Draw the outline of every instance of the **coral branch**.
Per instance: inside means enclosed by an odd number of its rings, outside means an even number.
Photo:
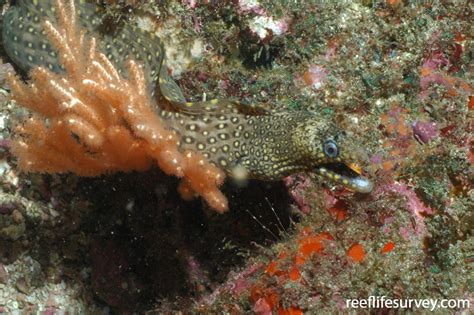
[[[56,74],[42,67],[35,68],[31,73],[31,80],[29,84],[23,84],[16,76],[10,75],[9,80],[14,100],[33,111],[33,116],[17,129],[17,136],[12,145],[12,150],[19,160],[19,165],[23,170],[54,173],[72,172],[82,176],[93,176],[118,171],[144,170],[156,163],[165,173],[183,178],[183,182],[179,189],[187,200],[197,194],[203,197],[211,207],[220,212],[227,210],[227,201],[218,188],[223,182],[224,172],[212,165],[200,154],[193,152],[181,152],[178,146],[179,135],[174,131],[168,129],[166,125],[152,109],[154,105],[147,91],[146,79],[141,65],[130,59],[128,65],[129,79],[122,77],[109,59],[97,50],[95,37],[88,38],[78,26],[75,17],[74,1],[70,0],[67,6],[56,0],[59,25],[55,26],[49,21],[44,22],[44,28],[50,39],[59,52],[60,61],[66,71],[65,74]]]

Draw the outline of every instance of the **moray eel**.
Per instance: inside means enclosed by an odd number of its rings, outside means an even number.
[[[79,22],[88,33],[98,37],[99,48],[116,66],[122,75],[127,76],[125,62],[131,58],[142,63],[149,83],[149,93],[156,98],[156,111],[170,127],[181,135],[180,144],[181,149],[191,149],[201,153],[213,163],[226,170],[229,175],[241,178],[251,178],[263,180],[278,180],[297,172],[313,172],[358,192],[367,193],[372,190],[373,184],[369,179],[360,175],[348,166],[361,161],[356,150],[352,149],[357,142],[350,139],[335,126],[306,111],[283,111],[267,110],[260,106],[245,105],[235,101],[227,99],[193,103],[187,102],[180,88],[171,78],[164,63],[165,53],[163,45],[156,35],[138,28],[128,21],[108,28],[103,13],[103,7],[81,0],[75,1]],[[57,58],[57,52],[46,36],[41,23],[47,19],[56,24],[55,6],[53,0],[18,0],[4,16],[2,33],[4,49],[15,64],[26,72],[36,66],[42,66],[56,72],[64,71]]]

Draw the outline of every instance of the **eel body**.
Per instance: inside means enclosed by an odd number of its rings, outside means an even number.
[[[149,93],[157,99],[156,111],[169,126],[181,135],[180,148],[199,151],[213,163],[224,169],[232,176],[267,180],[278,180],[297,172],[314,172],[356,191],[366,193],[372,191],[373,183],[368,179],[360,175],[349,167],[352,163],[359,164],[360,160],[354,148],[356,142],[348,138],[335,125],[322,120],[312,113],[305,111],[271,111],[258,106],[246,105],[227,99],[195,103],[187,102],[180,88],[171,78],[164,63],[165,53],[163,45],[158,37],[153,33],[145,31],[128,22],[112,27],[106,27],[101,7],[83,0],[76,0],[75,4],[79,22],[88,33],[98,38],[98,47],[115,65],[123,76],[127,76],[125,64],[127,60],[132,59],[142,63],[148,82]],[[43,31],[42,23],[48,19],[53,25],[57,23],[54,0],[18,0],[4,15],[2,35],[4,49],[15,64],[26,72],[37,66],[42,66],[55,72],[64,71],[58,60],[57,51]]]

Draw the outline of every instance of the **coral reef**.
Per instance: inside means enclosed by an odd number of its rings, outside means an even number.
[[[81,179],[73,175],[19,174],[9,140],[16,124],[25,114],[23,109],[5,99],[11,88],[3,82],[0,92],[0,311],[62,312],[119,313],[276,314],[353,313],[426,313],[430,310],[416,307],[407,308],[348,309],[346,300],[374,296],[404,299],[463,299],[471,304],[435,309],[434,313],[471,314],[474,288],[472,273],[474,192],[472,178],[473,152],[472,37],[471,25],[472,5],[466,1],[436,2],[382,0],[378,1],[305,2],[260,0],[256,1],[167,1],[163,3],[140,1],[117,1],[106,9],[112,17],[145,19],[150,29],[162,30],[169,26],[183,50],[171,64],[189,65],[174,72],[186,95],[199,100],[198,91],[204,91],[207,97],[233,97],[254,103],[267,103],[289,110],[304,108],[340,122],[368,153],[376,184],[372,193],[366,197],[325,183],[312,174],[301,174],[270,185],[250,181],[246,187],[224,186],[231,210],[219,216],[196,201],[183,202],[174,188],[178,179],[166,176],[158,170]],[[255,31],[256,21],[267,22],[262,16],[287,23],[285,32],[274,34],[270,25],[262,39]],[[202,60],[196,63],[190,56],[196,40],[203,44]]]

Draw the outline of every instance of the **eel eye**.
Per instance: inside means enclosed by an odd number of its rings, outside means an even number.
[[[339,151],[336,143],[334,140],[330,139],[331,140],[326,140],[323,144],[323,151],[326,156],[330,158],[336,158],[338,155]]]

